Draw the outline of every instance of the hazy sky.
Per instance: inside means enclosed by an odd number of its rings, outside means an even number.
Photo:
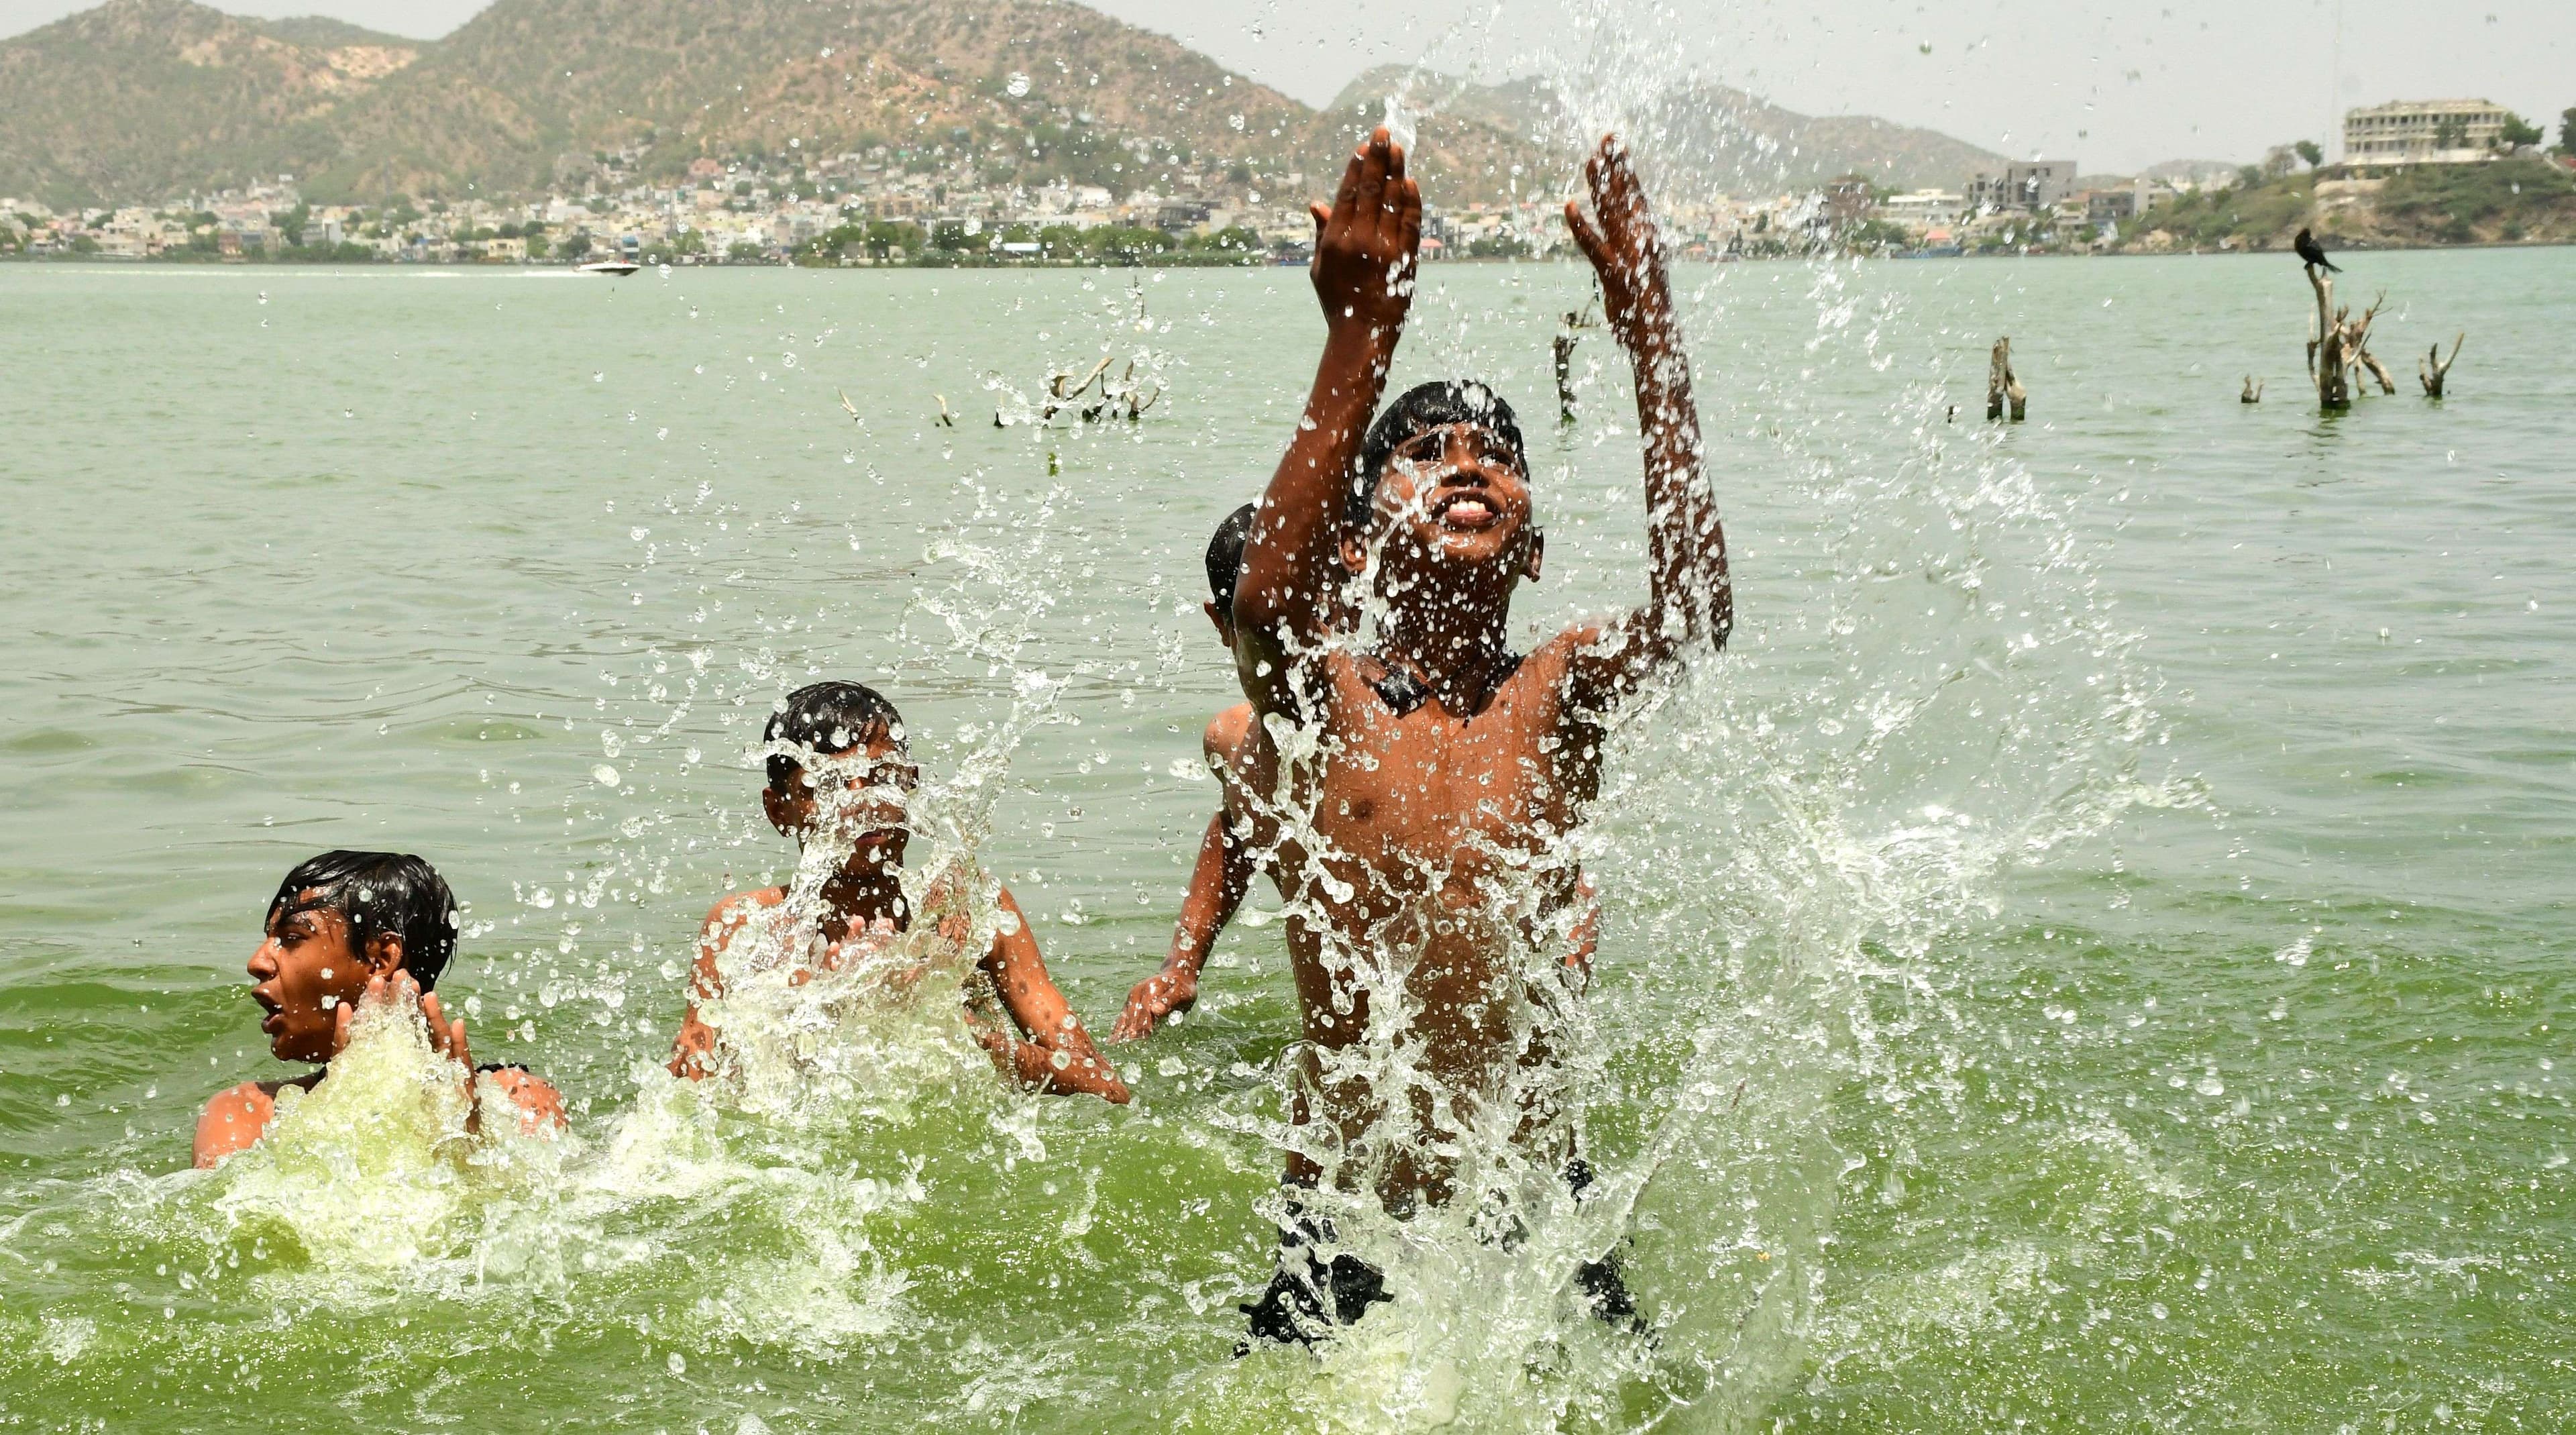
[[[2089,171],[2122,171],[2173,157],[2251,161],[2269,145],[2303,137],[2333,143],[2337,108],[2401,98],[2484,97],[2549,124],[2576,102],[2576,4],[2568,0],[2148,0],[2127,4],[1973,0],[1692,0],[1293,0],[1094,0],[1101,10],[1175,36],[1308,103],[1323,103],[1365,65],[1421,59],[1494,78],[1588,60],[1591,73],[1644,82],[1690,69],[1808,113],[1867,113],[1934,128],[2005,153],[2075,158]],[[432,38],[480,10],[479,0],[240,0],[223,8],[264,15],[320,12],[396,33]],[[83,7],[75,0],[0,0],[0,35],[13,34]],[[1616,107],[1596,93],[1590,103],[1611,117]],[[2334,58],[2341,11],[2340,86]]]

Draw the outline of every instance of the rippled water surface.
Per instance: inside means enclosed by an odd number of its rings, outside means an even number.
[[[1214,787],[1197,770],[1198,728],[1233,692],[1199,604],[1205,535],[1275,463],[1320,335],[1302,273],[563,273],[0,268],[0,797],[0,1417],[21,1428],[1402,1429],[2564,1428],[2575,1420],[2569,894],[2576,891],[2576,374],[2564,361],[2576,250],[2356,256],[2346,287],[2387,290],[2386,357],[2469,333],[2448,401],[2372,396],[2332,420],[2299,401],[2308,294],[2287,258],[1737,265],[1684,271],[1701,399],[1740,592],[1734,649],[1625,729],[1584,863],[1604,889],[1605,931],[1578,1078],[1607,1202],[1532,1202],[1526,1239],[1483,1241],[1435,1216],[1377,1233],[1398,1294],[1327,1355],[1232,1349],[1271,1259],[1277,1069],[1295,1018],[1272,895],[1257,891],[1184,1024],[1122,1053],[1140,1097],[1130,1109],[1007,1096],[932,1010],[848,1034],[854,1065],[792,1101],[683,1090],[661,1073],[697,921],[715,898],[795,865],[753,802],[756,727],[781,692],[823,674],[884,687],[950,792],[934,845],[976,859],[1018,893],[1061,984],[1096,1031],[1159,958]],[[254,1154],[186,1174],[195,1108],[268,1062],[242,974],[267,892],[296,859],[335,845],[421,852],[471,909],[446,997],[473,1014],[478,1053],[537,1066],[573,1100],[571,1138],[447,1160],[361,1097],[404,1091],[416,1050],[372,1044]],[[1594,333],[1580,421],[1554,425],[1548,340],[1587,282],[1568,266],[1433,268],[1396,381],[1470,370],[1521,402],[1550,539],[1546,577],[1519,605],[1530,631],[1641,595],[1638,456],[1618,366]],[[1106,352],[1167,393],[1134,427],[992,426]],[[1655,1334],[1639,1340],[1569,1310],[1566,1273],[1615,1242]],[[1981,424],[1986,347],[2011,334],[2032,421]]]

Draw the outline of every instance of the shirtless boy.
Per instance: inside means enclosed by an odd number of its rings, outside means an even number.
[[[1114,1043],[1144,1039],[1165,1018],[1194,1007],[1200,970],[1263,865],[1253,838],[1259,827],[1259,805],[1242,780],[1252,756],[1253,708],[1247,701],[1225,709],[1208,723],[1203,734],[1203,758],[1221,784],[1219,809],[1208,822],[1183,900],[1170,952],[1160,971],[1135,985],[1108,1039]],[[1205,566],[1213,597],[1203,606],[1230,656],[1235,646],[1232,607],[1256,505],[1244,504],[1220,523],[1205,552]],[[1588,877],[1580,883],[1586,913],[1576,927],[1565,961],[1587,979],[1597,937],[1597,914]]]
[[[1545,1041],[1518,1032],[1534,1001],[1520,953],[1575,914],[1580,879],[1561,845],[1598,791],[1605,731],[1618,709],[1654,679],[1724,644],[1732,614],[1722,531],[1705,479],[1688,369],[1656,229],[1624,148],[1606,136],[1585,167],[1593,214],[1569,202],[1567,223],[1600,279],[1609,327],[1632,361],[1645,457],[1649,594],[1637,610],[1568,628],[1523,657],[1507,646],[1509,605],[1518,582],[1540,576],[1542,548],[1520,436],[1508,406],[1478,383],[1421,385],[1371,421],[1410,305],[1422,207],[1402,151],[1381,128],[1351,161],[1332,207],[1319,206],[1313,279],[1327,319],[1327,339],[1305,411],[1261,503],[1234,604],[1238,674],[1259,715],[1247,784],[1305,824],[1280,833],[1274,860],[1312,1067],[1291,1117],[1302,1129],[1289,1179],[1371,1187],[1396,1214],[1451,1199],[1454,1140],[1508,1089],[1524,1061],[1546,1062]],[[1372,1019],[1401,1023],[1390,1038],[1446,1092],[1379,1096],[1334,1064],[1334,1054],[1372,1035]],[[1368,651],[1334,619],[1339,591],[1364,584],[1383,612]],[[1370,1271],[1345,1282],[1340,1255],[1330,1275],[1335,1316],[1347,1322],[1375,1298]],[[1283,768],[1276,718],[1319,740],[1316,753]],[[1299,1307],[1312,1316],[1324,1272],[1308,1263],[1311,1275]],[[1561,1143],[1533,1158],[1562,1161]],[[1377,1140],[1392,1125],[1410,1139]]]
[[[1112,1043],[1148,1037],[1157,1023],[1196,1004],[1198,974],[1217,937],[1235,914],[1258,869],[1249,823],[1249,796],[1239,782],[1252,734],[1253,712],[1250,703],[1237,703],[1209,721],[1203,735],[1203,757],[1220,782],[1220,805],[1207,824],[1177,922],[1171,950],[1160,971],[1135,985],[1110,1035]],[[1247,503],[1227,516],[1212,537],[1204,557],[1212,598],[1203,607],[1230,654],[1235,642],[1232,607],[1255,508]]]
[[[897,711],[880,693],[854,682],[821,682],[795,691],[769,720],[763,736],[771,748],[762,805],[775,828],[800,844],[847,841],[850,849],[821,887],[814,923],[822,944],[812,968],[800,967],[790,979],[800,983],[863,952],[872,941],[908,931],[913,917],[900,883],[909,838],[905,802],[918,782]],[[1003,923],[977,964],[1017,1035],[991,1029],[978,1035],[1000,1066],[1026,1088],[1061,1093],[1088,1093],[1124,1105],[1130,1094],[1092,1043],[1047,972],[1030,925],[1006,889],[998,895]],[[699,1009],[724,993],[725,959],[738,940],[779,914],[790,889],[776,886],[733,894],[714,906],[705,921],[671,1071],[692,1081],[723,1068],[722,1033]],[[940,933],[960,942],[969,934],[964,912],[936,916]],[[784,745],[811,757],[810,762],[777,750]]]
[[[327,1063],[345,1047],[361,1003],[393,1002],[412,1006],[423,1018],[432,1049],[454,1062],[468,1095],[468,1130],[479,1130],[479,1110],[471,1098],[477,1070],[471,1058],[463,1018],[446,1019],[433,988],[455,952],[455,903],[447,883],[420,857],[380,852],[333,851],[301,863],[281,882],[267,910],[263,941],[246,964],[274,1056],[281,1061],[315,1063],[321,1068],[300,1078],[242,1083],[215,1096],[205,1105],[195,1132],[193,1164],[202,1169],[258,1142],[275,1116],[277,1094],[289,1085],[309,1092],[328,1075]],[[563,1103],[555,1089],[518,1066],[483,1067],[519,1110],[522,1131],[548,1130],[563,1123]]]

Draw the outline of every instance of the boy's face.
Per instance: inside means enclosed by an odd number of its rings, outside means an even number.
[[[245,968],[255,983],[250,994],[266,1013],[260,1027],[270,1039],[273,1056],[282,1061],[321,1062],[330,1059],[338,1003],[357,1001],[370,977],[400,964],[400,939],[380,933],[363,952],[352,945],[350,924],[342,913],[307,905],[320,897],[317,891],[307,889],[272,915],[262,941]]]
[[[840,833],[850,838],[854,846],[845,870],[856,872],[901,866],[908,838],[907,804],[919,776],[902,742],[889,734],[878,734],[859,747],[814,763],[799,763],[785,792],[769,787],[763,793],[764,808],[777,830],[802,844],[817,834]]]
[[[1395,448],[1375,493],[1373,526],[1388,532],[1388,548],[1409,550],[1432,563],[1479,567],[1501,564],[1521,569],[1521,576],[1537,577],[1537,549],[1528,479],[1508,440],[1482,425],[1463,423],[1429,429]],[[1364,548],[1355,546],[1345,558],[1364,557]]]

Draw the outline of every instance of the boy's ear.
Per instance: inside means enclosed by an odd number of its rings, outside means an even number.
[[[1221,610],[1214,601],[1210,600],[1202,604],[1203,610],[1215,626],[1222,641],[1230,648],[1234,645],[1234,632],[1230,614]]]
[[[795,831],[788,799],[775,788],[764,786],[762,793],[762,804],[765,814],[776,829],[784,835],[795,836]]]
[[[403,940],[399,934],[380,932],[369,935],[359,953],[361,964],[371,976],[389,974],[402,966],[405,953]]]
[[[1366,570],[1368,554],[1365,534],[1346,531],[1339,543],[1340,557],[1347,570],[1355,576]]]
[[[1534,527],[1528,530],[1524,553],[1523,576],[1527,581],[1536,582],[1541,578],[1545,540],[1544,530]]]

